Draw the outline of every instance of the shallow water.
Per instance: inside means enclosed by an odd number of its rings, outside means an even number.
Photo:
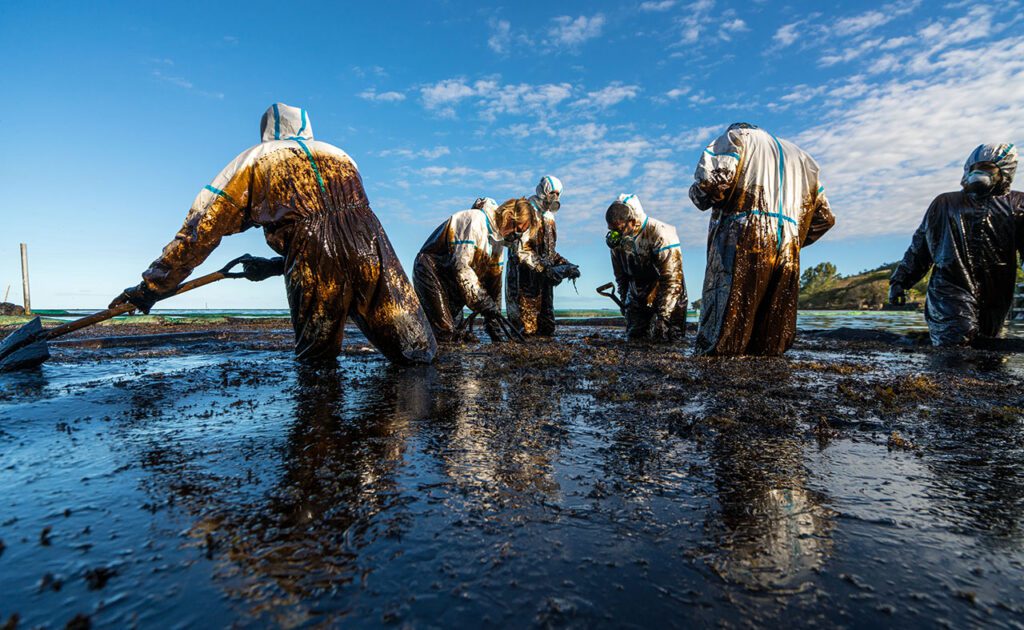
[[[450,348],[435,367],[397,369],[356,345],[332,371],[299,369],[284,348],[211,343],[125,350],[55,347],[53,360],[37,372],[0,376],[0,623],[16,612],[25,626],[62,626],[78,613],[104,625],[182,626],[238,623],[463,626],[668,626],[815,623],[861,627],[903,624],[1024,625],[1024,444],[1022,368],[1015,358],[991,353],[950,354],[802,343],[785,359],[700,360],[670,351],[624,343],[618,332],[563,329],[559,345],[540,343],[495,355],[487,345]],[[894,430],[915,446],[892,447]]]

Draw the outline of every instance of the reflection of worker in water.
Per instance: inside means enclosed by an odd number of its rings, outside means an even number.
[[[283,273],[296,337],[296,355],[303,361],[331,361],[339,354],[346,318],[350,316],[370,341],[388,358],[397,362],[431,362],[437,346],[414,291],[378,219],[371,210],[356,164],[339,148],[314,140],[307,111],[278,103],[269,107],[261,122],[262,142],[239,155],[197,196],[179,233],[144,273],[142,282],[119,295],[111,305],[131,303],[146,312],[204,261],[225,236],[261,225],[268,244],[283,257],[247,263],[245,269],[248,278],[256,280]]]
[[[467,359],[454,364],[449,385],[434,393],[431,421],[420,430],[428,445],[423,451],[439,461],[444,474],[454,486],[452,495],[478,503],[489,514],[500,508],[509,509],[537,505],[538,494],[550,500],[560,492],[553,464],[568,435],[558,424],[563,386],[550,379],[536,379],[533,372],[512,378],[498,377],[486,365]],[[477,513],[478,506],[473,506],[468,512]],[[519,392],[514,396],[507,395],[511,391]]]
[[[700,354],[733,355],[739,354],[776,355],[787,351],[795,337],[800,268],[800,249],[818,240],[835,222],[822,186],[817,163],[797,146],[749,124],[737,122],[705,149],[700,159],[690,191],[691,200],[700,210],[713,209],[709,229],[707,264],[702,299],[701,319],[695,349]]]
[[[977,336],[997,337],[1012,303],[1017,267],[1017,255],[1024,252],[1024,193],[1010,190],[1017,163],[1017,149],[1011,144],[988,144],[977,147],[966,160],[960,191],[941,194],[933,200],[902,261],[890,278],[890,302],[898,304],[905,302],[906,292],[932,270],[928,286],[925,314],[933,345],[955,345],[968,343]]]
[[[506,305],[509,319],[525,335],[552,336],[555,329],[555,320],[553,302],[553,288],[566,279],[579,278],[579,269],[556,252],[556,230],[555,215],[559,209],[562,184],[558,178],[549,175],[542,178],[536,188],[536,193],[527,200],[536,213],[534,226],[521,241],[512,244],[506,274]]]
[[[375,563],[359,552],[379,537],[400,535],[411,519],[407,505],[397,499],[409,444],[420,425],[416,421],[430,412],[432,378],[436,375],[432,367],[385,369],[353,381],[337,370],[299,367],[295,389],[294,419],[282,451],[281,474],[262,505],[258,503],[249,511],[214,505],[223,519],[218,525],[233,543],[227,560],[259,578],[275,580],[283,591],[305,597],[324,592],[371,570]],[[273,589],[255,588],[243,581],[238,597],[274,610],[281,602],[270,599]],[[229,588],[239,583],[232,579]]]
[[[622,309],[629,337],[669,341],[683,338],[685,331],[686,308],[688,304],[682,265],[682,257],[678,235],[672,226],[647,216],[637,196],[622,194],[606,210],[606,220],[609,230],[606,241],[611,251],[611,260],[618,292],[625,305]]]
[[[415,260],[413,278],[416,291],[436,337],[440,341],[464,341],[472,338],[471,332],[464,329],[463,308],[467,306],[470,310],[483,316],[486,329],[493,342],[506,340],[496,322],[500,315],[502,258],[506,240],[517,241],[533,226],[534,213],[526,199],[511,200],[499,207],[490,198],[480,198],[473,208],[455,213],[437,228],[425,242]]]
[[[724,433],[715,439],[711,453],[718,496],[719,511],[711,514],[708,528],[715,539],[711,547],[722,551],[709,558],[710,565],[722,578],[752,589],[773,589],[786,588],[806,581],[810,572],[822,566],[832,547],[833,514],[825,505],[825,498],[807,487],[801,441],[788,438],[764,438],[751,445],[749,433],[742,434]]]

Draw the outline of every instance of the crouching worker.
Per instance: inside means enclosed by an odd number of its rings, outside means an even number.
[[[905,303],[907,290],[921,280],[931,268],[932,274],[928,284],[925,315],[933,345],[940,346],[967,344],[978,336],[997,337],[1012,304],[1019,252],[1024,254],[1024,193],[1009,190],[1017,165],[1017,151],[1012,144],[988,144],[977,147],[966,161],[960,191],[941,194],[932,202],[903,259],[890,278],[890,303]]]
[[[462,308],[467,307],[484,318],[485,329],[493,342],[507,341],[499,322],[502,281],[503,252],[507,243],[521,239],[533,226],[533,211],[526,199],[513,199],[498,207],[492,199],[480,198],[471,209],[455,213],[437,228],[423,245],[414,263],[413,282],[436,338],[441,342],[474,340],[464,321]]]
[[[800,249],[814,243],[834,225],[835,220],[824,191],[815,159],[798,147],[748,123],[736,123],[705,149],[699,161],[689,196],[699,210],[714,209],[709,223],[708,248],[700,323],[694,351],[704,355],[779,355],[788,350],[795,338],[800,274]]]
[[[554,333],[556,325],[553,302],[553,288],[566,279],[575,279],[580,277],[579,267],[571,263],[556,251],[557,232],[556,227],[556,215],[560,207],[560,195],[563,189],[561,181],[556,177],[548,175],[541,178],[533,195],[526,200],[534,212],[534,226],[522,240],[510,244],[510,254],[506,272],[506,303],[509,319],[524,335],[551,337]]]
[[[646,338],[656,341],[682,340],[684,336],[688,301],[683,271],[680,243],[676,230],[672,226],[647,216],[636,196],[623,194],[606,210],[606,220],[609,230],[605,240],[611,251],[611,260],[618,292],[623,302],[622,312],[626,320],[627,334],[630,339]]]
[[[389,359],[399,363],[428,363],[434,359],[437,345],[415,293],[381,225],[371,209],[356,164],[345,152],[329,144],[314,140],[310,121],[305,110],[277,103],[268,108],[261,121],[262,142],[240,154],[196,197],[181,229],[144,274],[142,283],[121,293],[110,306],[131,303],[144,312],[169,293],[212,253],[223,237],[257,226],[263,228],[268,245],[281,255],[281,259],[247,264],[247,277],[258,279],[283,272],[296,341],[295,350],[298,359],[313,363],[334,361],[340,352],[346,319],[350,316],[369,341]]]

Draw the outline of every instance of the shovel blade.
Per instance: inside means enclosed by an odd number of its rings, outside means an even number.
[[[0,372],[5,372],[35,367],[46,361],[49,357],[47,342],[39,337],[42,330],[41,319],[37,317],[13,332],[0,342]]]
[[[38,341],[17,349],[12,353],[0,359],[0,373],[30,369],[38,366],[45,362],[50,356],[47,343],[44,341]]]

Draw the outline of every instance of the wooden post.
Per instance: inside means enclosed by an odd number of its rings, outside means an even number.
[[[30,290],[28,268],[27,246],[24,242],[20,244],[22,270],[24,310],[26,314],[31,314]]]

